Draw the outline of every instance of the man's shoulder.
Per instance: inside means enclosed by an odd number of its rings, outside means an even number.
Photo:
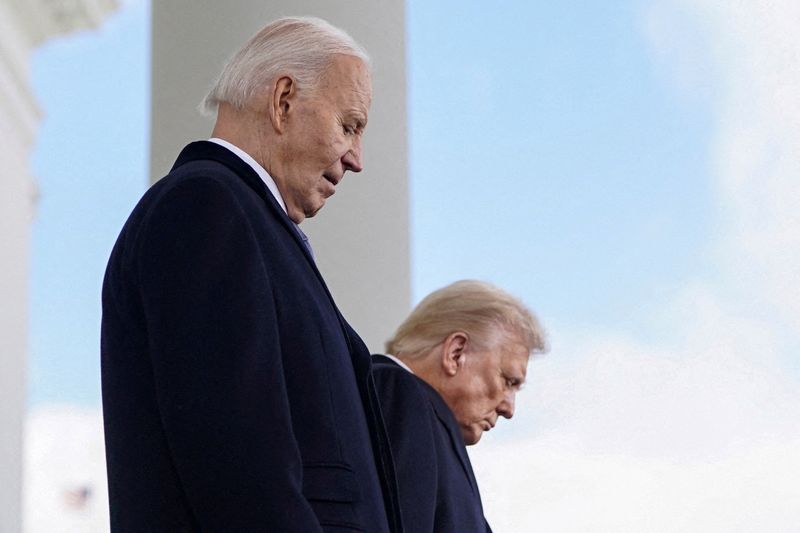
[[[240,158],[225,148],[213,143],[205,141],[196,141],[186,146],[180,153],[171,169],[151,187],[151,193],[157,196],[176,187],[207,187],[214,188],[219,186],[231,190],[244,190],[248,188],[247,173],[255,173]]]
[[[183,212],[194,215],[203,210],[214,210],[232,215],[241,210],[246,191],[242,184],[224,168],[218,168],[211,165],[191,164],[175,169],[152,185],[139,202],[131,215],[131,219],[141,218],[143,222],[147,222],[158,212]]]
[[[432,420],[437,420],[441,423],[451,428],[457,428],[457,423],[451,410],[443,398],[436,389],[423,379],[401,367],[396,363],[381,355],[373,355],[373,374],[382,403],[388,407],[393,406],[407,410],[412,408],[420,412],[427,412]]]
[[[378,393],[384,404],[390,403],[396,405],[415,406],[419,408],[428,408],[429,401],[425,388],[430,386],[423,380],[384,356],[379,354],[372,356],[372,370]]]
[[[424,381],[414,374],[382,354],[372,354],[372,361],[373,375],[381,380],[390,381],[415,390],[419,388],[421,383],[427,385]]]
[[[256,187],[249,183],[249,177],[242,174],[246,169],[239,169],[218,159],[202,157],[202,151],[194,150],[193,157],[184,157],[187,147],[178,158],[177,162],[167,174],[152,185],[139,202],[136,209],[148,211],[159,205],[168,205],[172,208],[184,208],[192,210],[207,204],[223,204],[242,208],[248,205],[261,209],[263,202]],[[191,144],[204,144],[223,150],[225,149],[207,142]]]
[[[254,170],[240,157],[229,149],[209,141],[195,141],[185,146],[181,151],[168,175],[178,173],[200,169],[210,172],[236,175],[255,174]]]
[[[192,160],[178,166],[173,167],[167,174],[152,186],[152,190],[163,193],[176,187],[219,188],[233,191],[238,189],[243,190],[247,189],[246,183],[229,167],[217,161],[211,160]]]
[[[164,234],[166,230],[180,233],[186,231],[194,232],[215,231],[221,226],[215,221],[224,220],[230,222],[236,221],[249,225],[259,221],[269,221],[269,215],[277,216],[265,207],[263,199],[228,167],[221,163],[211,160],[193,160],[176,166],[165,176],[151,186],[137,203],[123,227],[118,240],[124,241],[126,249],[136,249],[142,242],[169,236]],[[259,235],[264,236],[271,234],[270,228],[278,228],[276,224],[262,223],[259,227]]]
[[[413,374],[385,356],[381,354],[372,354],[372,367],[375,378],[384,381],[389,381],[399,383],[406,387],[416,387],[416,383],[419,379]]]
[[[407,403],[415,402],[420,408],[423,404],[430,415],[450,430],[457,430],[458,424],[452,411],[438,391],[425,380],[406,370],[385,356],[379,355],[373,355],[373,372],[379,391],[383,398],[389,396],[388,401],[395,403]]]

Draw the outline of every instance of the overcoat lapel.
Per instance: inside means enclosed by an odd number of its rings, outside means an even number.
[[[287,215],[267,188],[265,183],[250,165],[226,148],[209,141],[196,141],[186,146],[179,155],[172,170],[192,161],[201,160],[213,160],[228,167],[253,190],[262,198],[275,217],[285,228],[296,242],[308,260],[319,280],[328,291],[312,257],[293,222]]]

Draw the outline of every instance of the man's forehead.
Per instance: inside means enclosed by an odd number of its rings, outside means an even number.
[[[521,374],[521,376],[525,376],[527,372],[528,362],[530,357],[530,353],[528,349],[524,344],[517,342],[512,342],[504,346],[503,355],[503,364],[510,371]]]
[[[351,92],[351,97],[364,107],[367,112],[371,104],[372,96],[372,90],[371,75],[365,65],[359,60],[357,61],[361,64],[361,68],[354,68],[349,71],[349,75]]]
[[[355,89],[361,92],[367,92],[371,93],[371,76],[369,68],[364,61],[357,57],[348,55],[338,54],[333,59],[322,77],[321,82],[324,85],[340,85],[348,82],[353,85]]]
[[[361,59],[351,56],[337,55],[320,81],[318,87],[319,91],[317,95],[329,101],[340,109],[340,112],[348,111],[355,114],[363,115],[364,122],[371,103],[371,81],[368,68]]]

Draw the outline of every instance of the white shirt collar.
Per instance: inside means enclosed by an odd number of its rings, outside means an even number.
[[[414,373],[410,367],[401,360],[398,358],[390,354],[384,354],[385,356],[386,357],[390,359],[409,372],[413,374],[415,374]]]
[[[274,180],[265,169],[248,154],[238,147],[223,139],[212,137],[209,141],[228,149],[253,168],[265,184],[272,195],[283,210],[288,216],[287,208],[279,190]]]

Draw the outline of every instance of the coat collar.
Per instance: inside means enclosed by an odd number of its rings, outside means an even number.
[[[222,164],[230,169],[264,200],[272,214],[282,224],[299,246],[302,252],[310,263],[316,274],[324,285],[321,275],[317,269],[314,259],[302,239],[295,224],[281,207],[267,188],[265,183],[251,166],[230,150],[218,144],[207,141],[197,141],[189,144],[182,150],[173,166],[172,171],[192,161],[209,160]]]

